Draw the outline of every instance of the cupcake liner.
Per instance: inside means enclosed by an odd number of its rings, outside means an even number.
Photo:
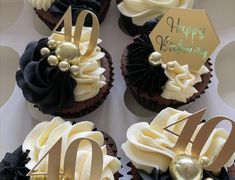
[[[172,180],[169,170],[165,172],[161,172],[159,173],[155,168],[151,174],[149,174],[141,170],[136,169],[136,167],[130,162],[128,162],[127,165],[130,169],[127,173],[127,174],[132,177],[129,179],[134,180]],[[235,166],[233,166],[231,170],[226,171],[226,169],[224,168],[222,168],[220,173],[218,176],[214,176],[211,172],[203,170],[203,176],[202,180],[206,180],[207,178],[211,178],[215,180],[230,180],[234,179]],[[230,172],[234,171],[233,172],[233,173]]]
[[[6,153],[5,157],[2,162],[1,160],[0,163],[0,176],[1,174],[3,175],[4,173],[4,176],[13,178],[13,177],[17,176],[18,178],[25,179],[30,179],[25,175],[30,171],[25,166],[30,160],[28,157],[29,151],[25,152],[22,151],[22,146],[18,147],[13,153]],[[120,160],[122,159],[118,157],[117,156],[117,147],[115,142],[111,136],[106,133],[101,131],[104,136],[104,143],[106,146],[107,150],[107,154],[111,156],[116,157]],[[114,174],[114,176],[115,180],[117,180],[121,177],[123,177],[123,175],[119,172],[118,172]],[[95,127],[94,131],[97,130]],[[3,180],[8,180],[4,178]]]
[[[210,80],[213,76],[211,72],[212,72],[211,63],[209,58],[205,64],[210,72],[201,76],[202,80],[202,82],[200,82],[194,85],[194,86],[198,91],[198,93],[196,93],[192,96],[190,97],[186,103],[177,101],[175,100],[169,100],[164,98],[159,94],[155,96],[151,97],[146,93],[141,93],[138,91],[138,87],[131,86],[126,76],[127,76],[127,71],[126,67],[127,63],[127,57],[128,51],[129,50],[125,49],[121,59],[121,68],[126,84],[127,88],[129,89],[131,93],[138,103],[144,107],[145,108],[150,110],[154,112],[159,112],[163,109],[167,107],[177,108],[181,106],[186,105],[190,103],[195,101],[196,99],[200,98],[201,95],[205,93],[205,90],[209,88],[209,84],[211,83],[211,80]]]
[[[102,67],[106,67],[106,72],[105,70],[104,75],[106,78],[106,85],[100,89],[99,93],[94,97],[84,101],[80,102],[75,102],[74,106],[70,107],[72,108],[61,109],[56,112],[55,116],[60,116],[66,118],[73,118],[80,117],[89,113],[93,111],[99,107],[104,101],[110,92],[111,87],[112,89],[114,79],[113,78],[114,75],[113,70],[114,70],[111,56],[110,55],[106,50],[102,48],[102,51],[106,54],[105,58],[101,60],[101,65]]]
[[[37,10],[35,7],[34,9],[39,18],[52,30],[54,29],[54,28],[62,17],[62,16],[57,15],[53,14],[48,10],[48,11],[41,10]],[[99,16],[100,22],[101,23],[103,22],[108,11],[111,1],[112,0],[104,0],[104,5],[103,3],[102,8],[97,16]],[[63,26],[63,22],[59,27],[60,30]]]
[[[105,57],[101,60],[101,66],[105,68],[106,70],[103,75],[105,76],[107,84],[100,89],[99,93],[95,96],[87,100],[79,102],[75,102],[73,106],[69,108],[66,108],[60,109],[55,113],[50,115],[56,116],[60,116],[64,118],[75,118],[83,116],[97,109],[104,101],[110,92],[110,90],[113,86],[113,84],[112,84],[114,80],[113,78],[114,76],[113,70],[114,70],[111,56],[110,55],[104,48],[101,48],[103,53],[105,53]],[[35,108],[38,108],[37,105],[34,105]]]

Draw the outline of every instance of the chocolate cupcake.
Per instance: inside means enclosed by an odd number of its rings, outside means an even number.
[[[122,73],[126,82],[127,87],[136,100],[145,108],[155,112],[158,112],[167,107],[172,107],[176,108],[194,101],[208,88],[208,85],[212,76],[210,72],[212,71],[211,64],[208,59],[205,65],[203,65],[199,71],[190,71],[188,64],[180,65],[177,61],[173,61],[166,64],[161,64],[161,55],[157,52],[155,52],[149,37],[149,30],[148,32],[140,35],[134,38],[133,43],[127,46],[123,53],[121,60],[121,65]]]
[[[103,156],[103,167],[101,179],[112,179],[119,180],[119,171],[121,164],[117,157],[117,151],[115,143],[112,138],[108,135],[94,129],[94,123],[86,121],[82,122],[72,125],[72,123],[63,121],[60,117],[55,117],[52,121],[48,122],[42,122],[35,126],[35,127],[28,135],[24,141],[22,146],[18,148],[15,152],[6,154],[4,159],[0,163],[0,176],[2,180],[8,180],[12,179],[17,180],[29,180],[30,178],[26,176],[29,171],[34,167],[43,156],[50,147],[61,137],[62,137],[62,143],[66,146],[62,146],[62,158],[67,147],[75,137],[84,138],[88,138],[96,141],[102,150]],[[86,142],[81,143],[77,152],[76,161],[76,166],[75,175],[76,179],[86,179],[89,172],[91,166],[90,162],[92,155],[91,149]],[[41,173],[47,172],[47,166],[48,160],[46,159],[35,169]],[[41,179],[45,179],[45,177],[41,177]]]
[[[59,0],[30,0],[36,12],[41,20],[45,22],[50,29],[53,30],[56,25],[70,6],[72,7],[72,14],[73,26],[74,24],[75,26],[77,17],[81,11],[86,10],[93,11],[91,12],[95,13],[98,18],[99,22],[102,23],[105,18],[106,15],[110,5],[111,0]],[[91,26],[92,19],[89,17],[87,17],[85,23],[86,26]]]
[[[213,131],[208,138],[207,142],[204,146],[199,158],[191,156],[191,146],[187,146],[186,151],[178,151],[172,147],[174,147],[178,139],[176,135],[180,135],[186,123],[187,119],[191,114],[185,111],[181,111],[171,108],[166,108],[157,115],[150,124],[146,122],[142,122],[134,124],[127,130],[127,141],[121,146],[126,155],[131,161],[131,162],[127,164],[131,169],[127,174],[131,175],[133,180],[161,180],[184,179],[204,179],[211,178],[215,180],[230,180],[230,176],[232,177],[232,164],[233,166],[235,156],[233,155],[227,163],[227,167],[223,167],[216,172],[212,172],[205,170],[211,163],[218,154],[229,136],[229,133],[224,129],[218,128],[213,130]],[[170,132],[163,129],[171,124]],[[204,123],[204,122],[198,126],[196,131],[197,133]],[[178,169],[175,169],[175,164]],[[229,170],[226,169],[230,166]],[[186,119],[184,122],[183,119]]]
[[[70,118],[82,116],[91,112],[101,105],[109,93],[112,86],[113,78],[113,70],[111,56],[105,49],[97,45],[94,51],[88,55],[84,53],[88,48],[92,28],[86,26],[83,30],[79,47],[72,42],[64,42],[64,35],[55,33],[48,38],[44,38],[36,42],[32,42],[28,44],[25,51],[20,59],[20,70],[17,71],[16,76],[17,85],[21,88],[25,99],[36,106],[42,112],[46,114],[57,115]],[[102,42],[99,38],[98,43]]]
[[[173,0],[168,0],[164,1],[158,0],[153,1],[151,0],[137,0],[139,1],[131,0],[117,0],[117,6],[121,14],[119,20],[119,25],[121,29],[122,30],[126,33],[131,36],[135,36],[141,33],[143,28],[145,29],[146,26],[151,26],[151,24],[156,24],[164,14],[170,8],[176,7],[181,8],[192,8],[193,4],[194,4],[194,0],[187,0],[183,1]]]

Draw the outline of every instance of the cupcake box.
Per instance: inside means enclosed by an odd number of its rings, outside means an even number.
[[[24,50],[26,45],[29,41],[36,40],[46,36],[50,35],[50,31],[46,25],[38,18],[30,4],[27,0],[13,0],[9,1],[0,1],[0,8],[1,15],[0,22],[0,104],[0,160],[7,151],[13,151],[22,143],[26,136],[38,122],[35,118],[42,120],[50,120],[51,116],[41,116],[35,115],[34,118],[29,114],[27,104],[20,90],[16,85],[14,77],[11,72],[15,72],[18,67],[18,61]],[[103,41],[102,46],[106,48],[112,56],[115,74],[114,79],[114,85],[109,96],[104,103],[95,111],[81,118],[74,119],[77,120],[92,120],[98,129],[108,133],[113,137],[117,144],[118,148],[118,156],[122,158],[122,162],[124,166],[121,173],[126,174],[130,169],[126,164],[128,160],[121,149],[121,145],[126,139],[126,132],[128,127],[133,124],[139,122],[146,121],[150,122],[152,118],[156,116],[156,114],[135,106],[135,102],[130,98],[126,92],[126,86],[121,74],[120,65],[120,58],[124,49],[131,39],[120,30],[118,24],[119,11],[116,7],[116,3],[113,1],[106,17],[102,24],[100,37]],[[213,66],[213,75],[210,87],[202,97],[186,107],[181,108],[191,112],[195,112],[207,106],[206,120],[217,115],[223,115],[235,120],[235,85],[233,79],[235,76],[235,65],[232,59],[234,53],[235,41],[235,24],[231,19],[235,16],[234,1],[230,0],[225,3],[218,0],[208,0],[210,1],[196,0],[195,7],[208,10],[208,13],[221,42],[219,46],[214,52],[211,57]],[[123,179],[131,177],[127,174]],[[222,127],[228,124],[221,124]],[[223,10],[223,13],[217,14]],[[1,18],[5,16],[10,18]]]

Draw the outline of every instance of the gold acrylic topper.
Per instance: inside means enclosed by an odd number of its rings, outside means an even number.
[[[171,61],[178,61],[181,65],[188,64],[191,70],[199,70],[201,66],[205,63],[219,43],[219,40],[216,34],[210,21],[206,11],[202,10],[183,9],[177,8],[172,8],[165,14],[150,34],[149,36],[153,45],[154,49],[162,54],[162,60],[164,64],[165,64]]]
[[[61,34],[61,32],[58,32],[56,31],[62,22],[64,21],[64,40],[67,42],[73,42],[78,48],[79,46],[82,33],[83,26],[87,15],[91,15],[92,19],[92,31],[88,47],[87,51],[85,52],[86,53],[81,55],[86,56],[87,56],[91,54],[94,50],[96,47],[99,36],[100,27],[99,26],[99,22],[96,16],[93,12],[87,10],[83,10],[79,15],[77,18],[76,24],[75,27],[75,32],[73,37],[72,34],[72,10],[71,5],[56,26],[53,31],[55,33]]]
[[[63,166],[64,172],[60,172],[61,166],[60,161],[61,163],[61,158],[62,138],[60,138],[44,156],[38,162],[35,166],[27,175],[27,176],[36,177],[40,176],[47,177],[48,180],[57,180],[61,179],[66,180],[73,180],[75,179],[76,163],[76,158],[78,150],[78,148],[81,142],[85,140],[89,142],[91,144],[92,148],[92,158],[91,165],[90,180],[97,180],[101,178],[103,165],[103,156],[102,151],[99,145],[93,140],[89,138],[78,138],[73,141],[66,150],[64,162]],[[48,155],[49,156],[48,161],[48,172],[37,172],[37,170],[35,170],[39,165],[47,156]]]
[[[196,130],[196,129],[201,121],[202,118],[205,113],[206,109],[204,109],[180,121],[170,125],[163,129],[170,133],[179,137],[173,149],[175,153],[176,151],[179,155],[180,154],[184,153],[189,143],[193,144],[192,145],[191,152],[193,157],[199,158],[201,152],[208,139],[212,132],[219,123],[223,121],[228,121],[232,126],[231,131],[225,143],[216,157],[211,164],[207,167],[205,169],[209,171],[216,171],[224,166],[228,162],[235,152],[235,123],[230,119],[226,117],[221,116],[215,117],[203,124],[193,141],[194,142],[191,141],[192,137]],[[188,120],[187,121],[181,133],[182,134],[177,134],[168,129],[169,127],[186,120]]]

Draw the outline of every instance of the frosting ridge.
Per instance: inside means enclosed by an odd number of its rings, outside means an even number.
[[[104,138],[102,133],[98,131],[92,131],[94,127],[94,123],[87,121],[81,122],[74,125],[71,124],[71,122],[66,122],[59,117],[55,117],[52,121],[39,123],[28,135],[25,140],[22,147],[23,151],[29,150],[29,156],[31,159],[27,165],[26,163],[26,168],[32,169],[34,166],[36,164],[58,139],[62,137],[62,156],[61,163],[64,159],[65,152],[68,146],[74,139],[87,137],[92,139],[96,141],[100,146],[102,150],[103,154],[103,166],[102,179],[108,178],[109,179],[114,179],[114,174],[118,171],[120,167],[120,163],[118,159],[114,157],[107,155],[107,151],[104,142]],[[88,174],[89,174],[91,166],[90,162],[92,155],[91,147],[88,142],[84,141],[79,147],[77,155],[76,169],[76,173],[75,177],[79,180],[88,180],[89,178]],[[47,165],[47,160],[43,160],[40,165],[37,169],[40,172],[45,172]],[[61,167],[61,171],[63,171],[63,167]]]
[[[191,114],[185,111],[181,111],[171,108],[166,108],[159,113],[153,120],[150,124],[145,122],[137,123],[129,127],[127,134],[127,140],[123,145],[122,143],[122,148],[128,158],[130,159],[137,169],[143,170],[150,174],[154,168],[162,171],[166,172],[172,159],[178,154],[171,149],[175,144],[177,140],[176,136],[162,129],[163,128],[180,121],[190,116]],[[205,145],[204,146],[200,156],[207,156],[212,161],[218,153],[225,142],[229,135],[227,131],[217,128],[219,129],[214,129]],[[180,134],[186,122],[185,120],[170,127],[169,129],[177,134]],[[235,157],[235,152],[233,156],[230,160],[226,165],[228,167],[232,165],[234,161]],[[191,145],[189,145],[184,153],[191,155]],[[197,129],[193,136],[192,140],[194,140],[195,135],[199,130],[203,126],[200,124]]]
[[[160,95],[163,97],[167,99],[173,99],[182,102],[187,102],[187,98],[191,97],[194,94],[198,92],[196,88],[194,86],[195,84],[202,81],[201,76],[202,74],[206,74],[210,72],[209,71],[207,67],[203,65],[200,69],[199,71],[190,71],[188,65],[184,65],[182,66],[176,61],[172,61],[174,62],[169,62],[168,64],[164,64],[162,65],[165,70],[165,74],[170,79],[167,81],[162,94]],[[170,66],[172,66],[173,65],[172,69]]]
[[[144,25],[146,22],[158,17],[164,14],[168,9],[173,7],[184,8],[192,8],[193,4],[194,4],[194,0],[164,0],[166,1],[160,0],[123,0],[118,6],[119,11],[125,16],[132,18],[133,23],[140,26]]]

